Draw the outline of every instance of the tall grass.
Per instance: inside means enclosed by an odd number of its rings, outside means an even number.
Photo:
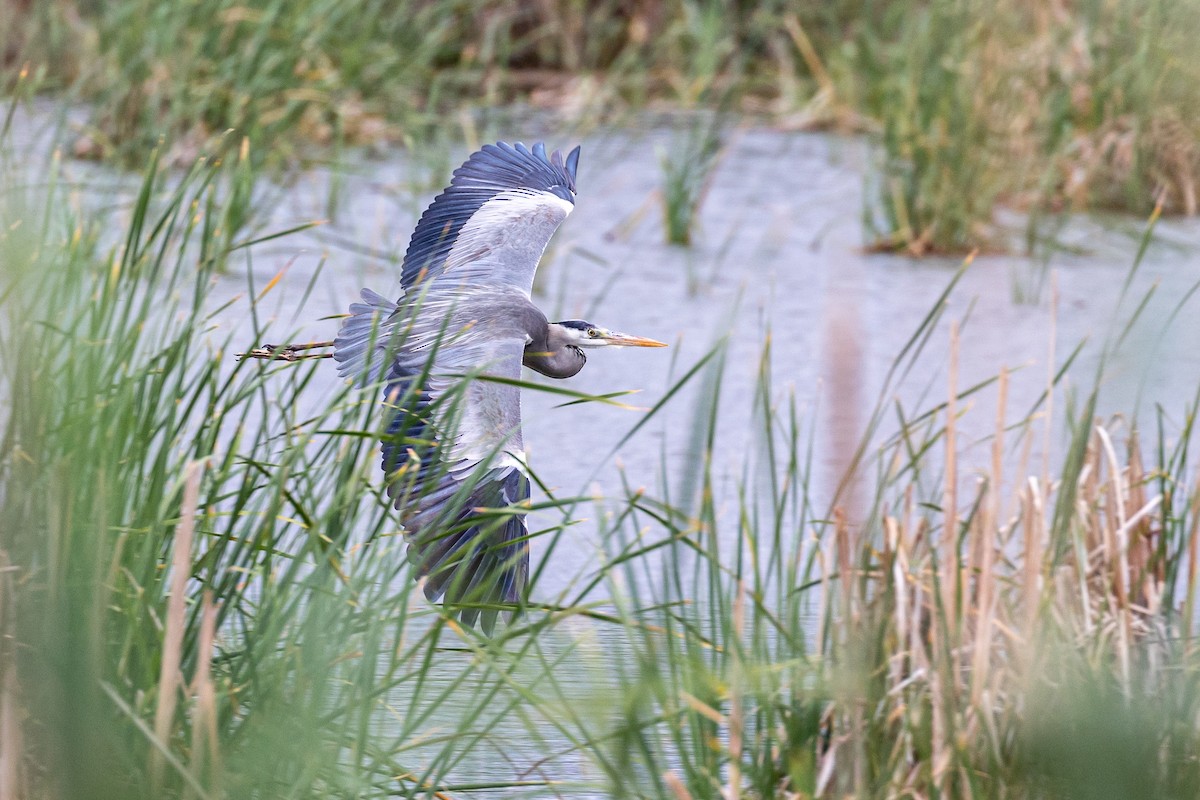
[[[231,349],[209,341],[207,297],[223,240],[208,219],[216,168],[199,166],[175,182],[151,165],[120,244],[103,246],[99,220],[62,202],[60,193],[7,198],[3,306],[3,546],[12,574],[4,600],[13,648],[5,653],[5,678],[18,686],[3,697],[6,711],[27,717],[24,751],[5,751],[19,782],[35,797],[424,795],[429,787],[445,787],[463,752],[512,706],[503,695],[511,664],[480,672],[475,660],[441,656],[446,639],[464,636],[450,619],[410,605],[408,559],[376,490],[376,404],[338,392],[309,416],[300,411],[317,371],[232,368]],[[468,682],[475,690],[466,696],[452,689]]]
[[[523,100],[587,122],[664,100],[675,106],[734,108],[785,123],[872,131],[879,152],[869,194],[870,245],[913,252],[960,251],[1009,243],[992,221],[998,201],[1038,216],[1066,208],[1103,207],[1145,214],[1161,200],[1166,213],[1196,213],[1199,63],[1189,49],[1200,16],[1196,0],[1089,0],[1053,10],[1016,0],[809,4],[677,1],[633,4],[565,1],[540,4],[302,0],[77,3],[73,0],[14,2],[0,21],[0,65],[8,88],[27,64],[35,86],[89,101],[92,119],[74,143],[78,155],[115,157],[137,165],[165,138],[167,160],[184,166],[232,129],[234,144],[249,136],[255,162],[287,163],[307,156],[326,157],[330,146],[444,139],[448,112]]]
[[[10,182],[4,201],[0,303],[0,392],[4,398],[0,459],[0,786],[33,798],[583,795],[653,798],[855,796],[1193,796],[1200,787],[1195,624],[1197,495],[1191,446],[1196,400],[1161,413],[1150,435],[1095,416],[1098,388],[1064,404],[1058,363],[1047,366],[1046,393],[1034,410],[1008,408],[1004,373],[976,387],[956,384],[953,345],[945,400],[923,409],[892,402],[896,387],[925,360],[924,345],[943,330],[955,280],[900,349],[849,469],[869,489],[860,508],[816,496],[812,423],[775,383],[767,346],[753,398],[758,445],[742,459],[720,450],[723,351],[718,347],[685,370],[617,446],[675,409],[678,394],[692,381],[706,384],[693,413],[695,477],[665,475],[659,497],[630,486],[592,511],[587,501],[549,494],[554,523],[533,535],[535,603],[489,640],[419,598],[392,515],[380,498],[376,445],[382,423],[374,397],[330,384],[323,367],[239,364],[210,331],[213,271],[247,254],[217,231],[226,214],[220,167],[205,162],[177,175],[152,162],[117,237],[112,218],[72,201],[49,165],[47,187]],[[584,513],[598,519],[600,552],[582,577],[548,598],[538,588]],[[963,413],[987,413],[995,429],[985,464],[967,464],[957,443]],[[1060,465],[1032,457],[1055,439],[1067,443]],[[246,286],[248,314],[267,287]],[[994,387],[995,407],[966,409]],[[256,330],[259,340],[285,340],[287,332]],[[899,419],[896,434],[884,436],[884,417]]]
[[[997,188],[991,176],[996,168],[987,160],[994,146],[990,136],[986,89],[978,56],[983,30],[972,24],[971,3],[955,0],[937,0],[921,13],[905,16],[897,52],[878,79],[882,127],[878,166],[872,174],[877,184],[868,195],[868,203],[878,203],[878,211],[869,208],[865,221],[868,235],[885,249],[903,249],[918,255],[934,249],[966,250],[979,244],[987,232],[980,228],[989,223]]]
[[[868,191],[867,230],[877,246],[914,252],[1007,246],[1005,236],[994,227],[993,212],[998,201],[1030,212],[1031,230],[1037,230],[1042,215],[1067,209],[1112,208],[1147,214],[1160,202],[1168,212],[1194,214],[1199,163],[1191,145],[1199,132],[1188,122],[1200,101],[1194,78],[1199,65],[1183,54],[1197,17],[1190,3],[1086,2],[1060,13],[1022,3],[979,4],[964,0],[941,0],[912,9],[898,7],[860,26],[851,64],[840,72],[847,96],[861,98],[869,115],[879,121],[878,162]]]
[[[722,149],[722,118],[716,114],[702,118],[694,119],[682,133],[676,135],[667,149],[660,153],[662,176],[661,203],[665,237],[668,244],[688,246],[692,241],[700,209],[710,186],[714,170],[718,163]]]
[[[623,704],[608,719],[580,721],[589,739],[609,741],[611,794],[618,797],[1049,797],[1190,796],[1200,789],[1197,664],[1192,639],[1198,493],[1189,459],[1193,398],[1182,427],[1170,434],[1164,418],[1150,447],[1118,420],[1097,420],[1094,391],[1062,419],[1048,406],[1059,390],[1052,367],[1038,413],[1021,418],[1006,403],[1007,372],[973,388],[949,384],[946,402],[914,415],[897,406],[903,429],[856,466],[878,476],[875,495],[857,521],[838,508],[823,512],[812,500],[797,409],[763,402],[762,473],[748,468],[735,509],[721,513],[713,503],[716,464],[729,459],[712,449],[717,413],[709,417],[700,500],[671,507],[642,497],[618,517],[617,553],[662,550],[657,566],[621,556],[620,615],[636,637],[632,655],[613,664]],[[996,389],[995,419],[990,461],[971,467],[980,479],[967,483],[954,457],[962,405],[986,385]],[[1066,433],[1066,461],[1052,474],[1029,459],[1034,447]],[[896,362],[898,378],[938,320],[935,312]],[[921,477],[939,466],[945,476],[931,483]],[[647,623],[644,608],[664,609]],[[761,399],[772,397],[764,374]]]
[[[1195,8],[1180,3],[1088,2],[1079,8],[1088,37],[1072,43],[1070,59],[1052,73],[1042,100],[1051,119],[1049,145],[1063,143],[1057,154],[1063,194],[1077,207],[1127,209],[1146,215],[1160,202],[1168,213],[1197,214],[1197,156],[1195,149],[1196,130],[1191,125],[1200,106],[1195,80],[1198,65],[1182,54],[1197,31]]]

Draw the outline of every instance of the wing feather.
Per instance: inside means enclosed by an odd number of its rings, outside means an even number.
[[[521,272],[516,284],[531,283],[538,259],[554,231],[573,207],[579,148],[575,148],[565,160],[557,150],[547,158],[544,145],[538,142],[531,151],[523,145],[500,142],[475,152],[454,174],[450,186],[434,200],[418,222],[405,256],[400,280],[406,291],[426,280],[435,279],[456,267],[476,262],[496,248],[521,243],[526,254],[536,251],[526,263],[503,265]],[[494,210],[471,226],[472,219],[490,205]],[[504,274],[497,277],[512,283]],[[468,236],[460,243],[465,228]]]

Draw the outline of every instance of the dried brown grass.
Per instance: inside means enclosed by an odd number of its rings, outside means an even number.
[[[968,512],[959,506],[961,489],[954,461],[956,396],[952,344],[950,399],[945,409],[946,487],[941,522],[915,508],[911,486],[901,508],[881,518],[882,538],[877,545],[837,516],[833,546],[840,585],[829,598],[839,606],[832,622],[834,668],[858,676],[845,681],[831,708],[831,736],[817,769],[826,778],[821,796],[972,797],[986,774],[1002,782],[1001,763],[1013,764],[1013,745],[1029,719],[1034,693],[1063,679],[1052,657],[1061,648],[1080,655],[1101,675],[1108,675],[1131,702],[1162,685],[1180,662],[1170,662],[1168,644],[1179,630],[1167,623],[1170,604],[1159,510],[1166,499],[1144,464],[1139,438],[1120,419],[1092,421],[1080,472],[1071,486],[1028,472],[1028,447],[1012,483],[1005,483],[1004,454],[1008,445],[1007,372],[999,375],[990,468]],[[1197,547],[1193,531],[1186,570],[1188,603],[1195,597]],[[1063,496],[1074,496],[1065,528],[1055,522],[1055,503]],[[1014,786],[998,796],[1027,796]],[[1190,630],[1190,613],[1178,627]],[[871,753],[864,752],[862,742],[873,742]]]

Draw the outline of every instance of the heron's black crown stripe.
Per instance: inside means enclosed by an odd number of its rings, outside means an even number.
[[[530,149],[521,143],[511,144],[500,142],[487,145],[470,156],[466,162],[454,172],[450,186],[437,197],[421,217],[414,231],[403,263],[401,281],[406,290],[424,277],[439,274],[463,226],[486,202],[502,192],[518,189],[550,192],[572,203],[580,148],[576,147],[564,158],[558,150],[547,156],[544,144],[539,142]]]

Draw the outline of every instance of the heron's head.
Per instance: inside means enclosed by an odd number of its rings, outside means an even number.
[[[558,327],[567,344],[580,348],[621,347],[625,346],[640,347],[666,347],[667,344],[656,340],[612,331],[589,322],[581,320],[566,320],[551,324]]]

